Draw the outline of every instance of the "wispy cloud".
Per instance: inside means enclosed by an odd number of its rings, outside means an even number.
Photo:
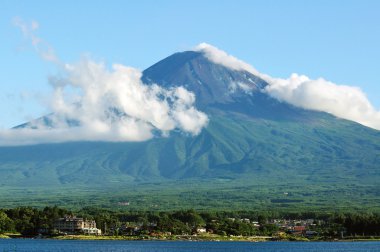
[[[380,111],[376,110],[369,101],[366,95],[360,88],[344,85],[340,85],[324,79],[320,78],[316,80],[312,80],[303,75],[293,74],[288,79],[274,78],[265,74],[258,72],[255,68],[217,48],[205,43],[203,43],[196,47],[196,50],[204,52],[206,57],[215,63],[220,64],[235,70],[242,71],[240,70],[248,71],[265,80],[269,83],[265,90],[269,95],[277,99],[302,108],[326,112],[334,115],[338,117],[354,121],[369,127],[380,130]],[[234,86],[236,89],[238,86]]]
[[[195,47],[196,52],[197,51],[202,51],[208,59],[217,64],[220,64],[225,66],[231,69],[241,71],[239,70],[244,70],[252,73],[258,75],[260,74],[256,69],[247,63],[241,60],[240,60],[233,56],[228,54],[225,52],[209,44],[205,43],[202,43]]]
[[[29,22],[24,21],[22,18],[18,17],[14,17],[12,21],[12,22],[15,26],[19,28],[25,38],[30,40],[32,45],[41,58],[47,61],[52,62],[57,64],[61,64],[52,46],[48,43],[39,37],[36,33],[39,28],[39,24],[37,21],[33,20]]]

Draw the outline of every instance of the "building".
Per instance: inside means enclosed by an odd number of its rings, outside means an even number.
[[[84,234],[87,235],[100,235],[102,234],[100,229],[94,228],[84,228],[80,231]]]
[[[306,227],[304,226],[294,226],[290,228],[287,232],[294,235],[303,235],[306,231]]]
[[[206,228],[202,227],[199,227],[196,229],[196,233],[199,233],[197,234],[202,233],[206,233],[207,232]]]
[[[82,218],[78,218],[74,216],[67,216],[59,219],[54,222],[54,229],[56,230],[60,233],[75,234],[81,233],[94,234],[101,234],[100,230],[96,228],[96,222],[93,220],[87,220]]]

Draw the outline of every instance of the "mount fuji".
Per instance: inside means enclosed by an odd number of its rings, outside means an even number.
[[[50,195],[47,203],[63,204],[89,192],[93,195],[111,192],[115,195],[107,204],[125,199],[137,202],[136,207],[147,208],[159,200],[161,206],[178,207],[186,201],[204,208],[211,207],[223,207],[227,204],[251,207],[278,205],[285,207],[294,204],[315,207],[338,203],[342,206],[352,199],[352,204],[367,204],[374,199],[379,199],[380,163],[380,131],[335,116],[329,113],[301,108],[275,98],[268,94],[266,87],[270,84],[265,77],[243,68],[235,69],[211,60],[201,51],[186,51],[171,55],[143,71],[141,79],[146,86],[157,85],[168,90],[181,86],[195,95],[195,108],[208,116],[208,122],[198,134],[189,134],[176,129],[165,136],[158,134],[146,141],[132,142],[78,141],[0,147],[0,184],[3,189],[0,196],[5,205],[20,204],[17,200],[9,200],[13,192],[26,202],[33,201],[41,195]],[[37,119],[49,124],[49,116]],[[16,128],[26,128],[31,126],[30,122]],[[146,197],[145,201],[138,201],[139,197]],[[148,196],[157,193],[157,199]]]

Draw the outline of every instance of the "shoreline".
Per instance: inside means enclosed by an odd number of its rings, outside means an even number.
[[[20,234],[0,234],[0,239],[34,239],[39,240],[43,239],[52,240],[77,240],[102,241],[100,240],[109,241],[180,241],[184,241],[203,242],[207,241],[220,242],[372,242],[370,241],[378,242],[380,241],[380,237],[368,238],[358,238],[336,239],[325,239],[321,237],[317,237],[314,239],[310,239],[303,237],[290,237],[284,238],[265,236],[230,236],[208,235],[183,235],[161,236],[105,236],[83,235],[72,235],[50,236],[23,236]]]

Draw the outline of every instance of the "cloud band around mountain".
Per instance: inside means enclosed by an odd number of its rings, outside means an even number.
[[[275,78],[259,72],[255,68],[244,62],[211,45],[204,43],[200,43],[195,49],[203,52],[206,57],[215,63],[223,65],[231,69],[241,71],[247,71],[267,81],[269,85],[264,89],[269,95],[279,100],[301,108],[315,110],[329,113],[341,118],[357,122],[361,124],[375,129],[380,130],[380,111],[376,110],[369,101],[365,94],[360,88],[344,85],[339,85],[321,78],[313,81],[304,75],[293,74],[287,79]]]
[[[13,22],[21,31],[24,36],[31,41],[32,46],[41,58],[56,65],[60,72],[58,75],[50,77],[49,82],[53,88],[53,92],[50,98],[49,107],[51,114],[42,118],[34,120],[18,128],[0,131],[0,145],[22,145],[76,141],[111,141],[115,142],[128,141],[144,141],[157,136],[167,136],[172,131],[179,131],[192,135],[198,135],[208,122],[208,116],[194,107],[195,95],[182,87],[166,89],[156,85],[147,85],[141,82],[142,72],[136,69],[118,64],[114,64],[111,70],[107,69],[104,64],[85,59],[76,64],[67,64],[61,61],[55,53],[51,46],[34,34],[39,26],[37,22],[26,23],[21,18],[15,17]]]
[[[74,65],[65,64],[65,72],[59,77],[50,78],[50,83],[54,90],[51,101],[52,114],[46,117],[49,121],[49,125],[42,119],[32,121],[22,128],[0,132],[1,145],[14,145],[74,141],[144,141],[152,138],[155,134],[166,136],[169,132],[177,129],[183,132],[193,135],[199,134],[202,128],[207,125],[208,119],[207,115],[197,110],[194,106],[195,98],[194,94],[181,87],[170,89],[165,89],[156,85],[146,85],[142,83],[141,78],[142,73],[136,69],[115,64],[110,72],[103,64],[94,62],[90,60],[83,60],[79,63]]]

